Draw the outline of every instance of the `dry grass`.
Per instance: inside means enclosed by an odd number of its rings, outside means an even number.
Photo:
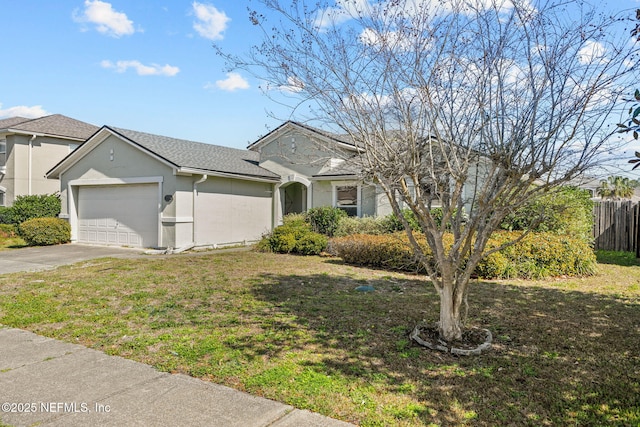
[[[43,273],[0,275],[0,323],[73,342],[154,365],[161,370],[185,373],[362,425],[640,425],[640,266],[609,253],[602,261],[627,265],[599,264],[601,274],[593,278],[528,281],[477,282],[471,287],[469,324],[492,329],[496,343],[491,351],[479,357],[463,358],[427,351],[408,341],[408,332],[416,322],[437,320],[438,299],[431,285],[418,276],[347,266],[336,259],[240,252],[223,254],[190,255],[134,260],[103,259]],[[362,285],[373,285],[377,291],[365,294],[354,289]]]

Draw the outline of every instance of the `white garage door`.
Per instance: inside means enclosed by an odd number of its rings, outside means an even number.
[[[79,188],[78,203],[78,241],[84,243],[139,247],[157,247],[158,225],[158,184],[149,184],[135,185],[83,186]]]

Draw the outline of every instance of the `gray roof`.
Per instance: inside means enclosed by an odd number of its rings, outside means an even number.
[[[0,120],[0,129],[9,129],[13,131],[23,132],[27,133],[31,132],[53,136],[83,140],[87,139],[97,131],[100,127],[59,114],[55,114],[34,119],[28,119],[20,117],[16,117]]]
[[[31,120],[31,119],[26,118],[22,117],[12,117],[0,120],[0,130],[6,129],[14,126],[21,123]]]
[[[279,180],[280,176],[259,166],[259,153],[251,151],[179,139],[108,126],[109,130],[140,146],[177,167],[194,169],[243,176],[258,177]]]

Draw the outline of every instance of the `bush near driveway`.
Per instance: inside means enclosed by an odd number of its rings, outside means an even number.
[[[19,227],[19,234],[29,246],[45,246],[66,243],[70,241],[70,224],[64,220],[56,218],[36,218],[23,222]]]
[[[41,195],[17,196],[12,206],[7,208],[0,209],[0,223],[7,224],[13,224],[17,225],[34,218],[57,217],[61,211],[61,202],[58,194],[52,194],[50,195]]]
[[[479,277],[503,279],[508,278],[541,278],[559,276],[586,276],[596,274],[596,257],[591,248],[584,239],[550,233],[533,233],[527,235],[519,242],[487,257],[481,261],[476,270]],[[329,246],[331,252],[350,264],[394,270],[424,272],[424,268],[417,262],[409,245],[407,237],[402,233],[388,235],[355,235],[332,239]],[[508,241],[514,240],[520,236],[520,232],[498,232],[493,235],[488,244],[488,248],[497,247]],[[423,236],[417,238],[427,256],[432,253]],[[453,244],[453,236],[449,234],[444,236],[448,245]]]

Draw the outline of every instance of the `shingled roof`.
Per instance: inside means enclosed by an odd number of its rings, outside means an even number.
[[[165,160],[178,168],[185,168],[243,176],[248,176],[279,180],[280,176],[259,166],[259,153],[251,151],[173,138],[114,127],[106,126],[109,130]]]
[[[29,119],[21,117],[16,117],[0,120],[0,130],[21,133],[35,133],[58,137],[74,139],[83,141],[87,139],[97,131],[100,127],[59,114],[55,114],[34,119]]]
[[[17,117],[12,117],[0,120],[0,130],[4,130],[24,122],[32,120],[27,118],[16,116]]]

